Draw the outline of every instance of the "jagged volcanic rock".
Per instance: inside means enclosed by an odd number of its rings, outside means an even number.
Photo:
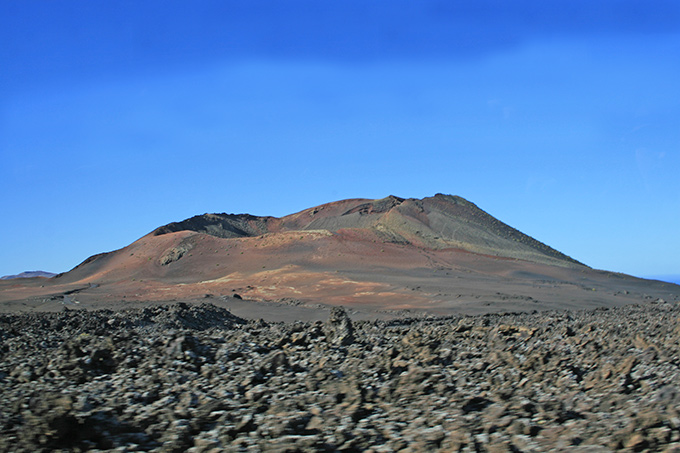
[[[611,309],[395,319],[391,321],[352,321],[336,308],[326,322],[272,323],[242,320],[215,306],[183,304],[117,312],[69,310],[61,313],[0,315],[0,451],[27,452],[107,450],[126,451],[365,451],[374,448],[384,451],[523,451],[676,451],[680,446],[680,347],[678,343],[680,312],[678,304],[659,301]],[[338,329],[345,332],[351,327],[351,341],[336,341]]]

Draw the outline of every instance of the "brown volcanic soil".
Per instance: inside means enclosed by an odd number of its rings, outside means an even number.
[[[390,197],[379,200],[345,200],[309,209],[283,218],[220,214],[208,214],[161,227],[121,250],[91,257],[71,271],[52,279],[29,279],[0,281],[0,311],[55,310],[71,305],[89,308],[121,308],[154,302],[201,299],[208,295],[217,303],[231,304],[243,314],[276,319],[295,306],[303,319],[318,319],[326,315],[318,312],[327,306],[344,305],[369,318],[378,313],[425,312],[437,315],[556,309],[577,309],[621,305],[659,298],[671,301],[680,299],[680,286],[590,269],[586,266],[500,222],[464,199],[441,194],[421,200]]]

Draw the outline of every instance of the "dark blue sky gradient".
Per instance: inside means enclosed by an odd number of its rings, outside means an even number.
[[[567,37],[588,38],[605,35],[623,36],[680,32],[680,3],[676,1],[602,0],[559,0],[543,2],[533,0],[499,1],[354,1],[331,2],[317,1],[112,1],[94,2],[86,0],[65,2],[20,0],[6,0],[1,7],[0,32],[2,70],[0,76],[4,93],[46,85],[75,83],[83,79],[162,71],[215,61],[261,58],[322,60],[346,63],[396,59],[416,60],[473,58],[503,51],[530,41]]]

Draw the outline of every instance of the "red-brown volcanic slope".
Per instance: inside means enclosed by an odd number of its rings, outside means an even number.
[[[116,307],[138,302],[199,299],[210,293],[213,297],[239,295],[247,300],[284,302],[306,305],[343,305],[366,311],[421,310],[436,314],[611,306],[659,298],[679,300],[680,286],[591,269],[497,220],[460,197],[439,194],[422,200],[391,197],[379,200],[353,199],[330,203],[281,218],[242,215],[208,214],[163,226],[126,247],[110,253],[93,256],[69,272],[52,279],[35,278],[0,282],[0,306],[2,310],[61,308],[58,303],[82,302],[82,306]]]

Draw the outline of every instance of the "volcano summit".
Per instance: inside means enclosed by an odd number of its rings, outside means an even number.
[[[678,299],[680,286],[593,269],[499,221],[462,197],[439,194],[422,199],[391,197],[376,200],[349,199],[314,207],[281,218],[234,214],[205,214],[163,226],[118,251],[92,256],[72,270],[51,279],[25,279],[20,282],[0,283],[0,302],[5,311],[20,309],[52,309],[56,302],[92,307],[117,307],[157,301],[189,300],[209,297],[220,300],[246,316],[260,304],[295,306],[297,310],[322,305],[343,305],[364,313],[393,313],[405,310],[439,314],[619,306],[653,298]]]

